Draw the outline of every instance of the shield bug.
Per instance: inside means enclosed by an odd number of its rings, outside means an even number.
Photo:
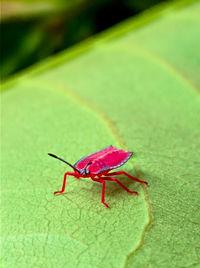
[[[78,179],[82,177],[85,178],[90,178],[94,181],[102,184],[102,196],[101,200],[103,204],[107,207],[109,207],[105,200],[105,191],[106,181],[114,181],[120,185],[124,189],[129,193],[134,194],[138,194],[137,192],[131,191],[123,184],[117,179],[112,176],[120,175],[124,175],[135,181],[146,184],[149,184],[145,181],[142,181],[138,179],[123,171],[111,172],[110,171],[119,167],[125,164],[130,158],[134,154],[131,152],[125,151],[121,149],[118,149],[112,146],[103,149],[95,153],[89,155],[82,158],[73,165],[69,163],[61,158],[49,153],[49,155],[62,161],[68,165],[73,168],[74,172],[65,172],[64,179],[62,188],[60,191],[54,192],[55,195],[63,193],[65,190],[66,180],[68,175],[73,176]]]

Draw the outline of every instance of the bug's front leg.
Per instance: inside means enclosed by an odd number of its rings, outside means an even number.
[[[75,176],[75,173],[70,172],[66,172],[64,176],[63,184],[62,189],[63,190],[54,192],[55,195],[61,193],[63,193],[65,191],[65,187],[66,183],[67,175]]]
[[[102,183],[102,196],[101,200],[104,206],[105,205],[108,209],[109,207],[109,206],[105,201],[105,188],[106,182],[102,179],[96,179],[92,178],[93,180],[98,182]]]
[[[102,202],[108,209],[109,207],[110,206],[106,203],[105,202],[105,182],[106,181],[102,180],[102,185],[103,183],[102,190]]]

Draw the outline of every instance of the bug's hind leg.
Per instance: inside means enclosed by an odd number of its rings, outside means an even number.
[[[116,178],[110,177],[104,177],[103,179],[111,181],[115,181],[116,182],[124,189],[129,193],[134,194],[138,194],[138,192],[134,191],[130,191],[127,187],[118,180]]]
[[[148,184],[148,182],[144,181],[142,181],[138,179],[123,171],[118,171],[116,172],[108,173],[107,176],[119,175],[123,175],[122,174],[137,182],[144,183],[144,184]]]
[[[55,196],[56,194],[60,194],[64,192],[65,191],[65,187],[66,183],[67,175],[75,176],[75,173],[70,172],[66,172],[64,176],[63,184],[62,189],[63,190],[54,192]]]

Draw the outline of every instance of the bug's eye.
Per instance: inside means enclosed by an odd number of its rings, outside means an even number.
[[[89,168],[87,167],[93,163],[91,162],[90,162],[86,165],[85,170],[85,174],[90,174],[90,171],[86,168]]]
[[[87,168],[86,170],[86,174],[90,174],[90,172]]]

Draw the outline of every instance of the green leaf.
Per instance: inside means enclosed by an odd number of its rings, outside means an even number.
[[[200,1],[180,7],[179,3],[149,12],[138,18],[127,22],[93,40],[89,40],[78,47],[8,82],[2,94],[2,101],[4,105],[2,124],[3,128],[2,141],[2,215],[3,264],[7,267],[159,267],[199,267],[199,233],[200,142],[199,127],[200,123],[199,76],[199,21]],[[139,196],[130,195],[112,182],[106,185],[106,201],[112,208],[106,209],[101,203],[101,186],[89,180],[69,178],[67,182],[66,193],[59,196],[53,196],[53,192],[61,188],[63,174],[68,168],[63,164],[48,156],[47,153],[54,153],[73,163],[83,156],[112,144],[135,152],[135,156],[122,169],[148,181],[148,187],[133,183],[122,176],[121,180],[131,189],[139,190]]]

